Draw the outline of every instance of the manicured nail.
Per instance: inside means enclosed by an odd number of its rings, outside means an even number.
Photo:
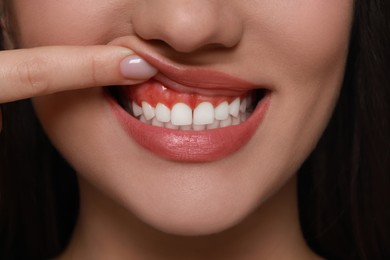
[[[123,76],[129,79],[147,79],[153,77],[156,73],[157,75],[157,70],[148,63],[145,60],[138,56],[130,56],[122,60],[122,61],[120,65],[121,72]]]

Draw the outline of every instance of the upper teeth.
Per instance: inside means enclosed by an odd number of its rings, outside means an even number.
[[[192,112],[191,108],[187,105],[183,103],[177,103],[172,107],[171,114],[171,121],[173,125],[182,126],[191,125],[193,120],[192,119]]]
[[[239,124],[247,119],[248,115],[247,109],[250,105],[250,96],[241,101],[237,97],[230,105],[226,100],[214,108],[210,102],[202,102],[192,111],[191,107],[184,103],[176,103],[171,110],[165,105],[161,103],[159,103],[154,107],[144,100],[140,106],[133,101],[131,103],[132,113],[135,117],[139,117],[142,122],[156,126],[174,129],[191,130],[200,130],[211,129]]]
[[[196,125],[204,125],[211,124],[214,122],[215,114],[215,110],[213,106],[210,102],[203,102],[199,104],[194,111],[193,116],[193,124]]]

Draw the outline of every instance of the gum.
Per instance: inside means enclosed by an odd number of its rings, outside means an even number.
[[[223,102],[226,101],[230,104],[232,102],[238,97],[236,96],[207,96],[201,95],[194,93],[181,93],[173,90],[165,86],[159,82],[155,80],[150,80],[142,84],[126,88],[126,94],[129,99],[136,102],[140,107],[143,101],[149,102],[148,103],[155,108],[158,103],[162,103],[171,109],[175,104],[180,102],[186,104],[193,109],[197,107],[200,103],[205,102],[209,102],[215,107],[216,107]],[[242,101],[248,94],[247,92],[246,94],[239,96]]]

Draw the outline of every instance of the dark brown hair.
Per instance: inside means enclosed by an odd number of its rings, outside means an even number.
[[[302,167],[299,178],[299,195],[301,222],[309,244],[318,252],[329,259],[390,259],[390,95],[390,0],[356,0],[355,5],[355,20],[351,38],[350,53],[342,92],[332,119],[316,149]]]
[[[390,107],[390,37],[390,0],[356,0],[355,17],[351,39],[350,50],[343,88],[333,116],[322,138],[314,151],[303,165],[299,173],[299,203],[302,228],[309,245],[319,254],[329,259],[390,259]],[[3,130],[0,135],[0,259],[47,259],[60,253],[67,244],[77,218],[78,206],[78,193],[76,177],[70,166],[66,163],[47,139],[36,118],[29,100],[23,100],[2,105],[3,115]]]

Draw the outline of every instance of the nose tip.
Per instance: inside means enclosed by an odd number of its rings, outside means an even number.
[[[242,32],[242,28],[237,16],[227,11],[227,7],[222,7],[218,5],[219,1],[199,0],[162,0],[160,1],[149,1],[144,4],[141,12],[137,12],[133,19],[133,28],[136,34],[146,40],[159,40],[164,42],[174,49],[179,52],[188,53],[208,45],[214,45],[226,47],[230,47],[234,46],[239,42]]]

